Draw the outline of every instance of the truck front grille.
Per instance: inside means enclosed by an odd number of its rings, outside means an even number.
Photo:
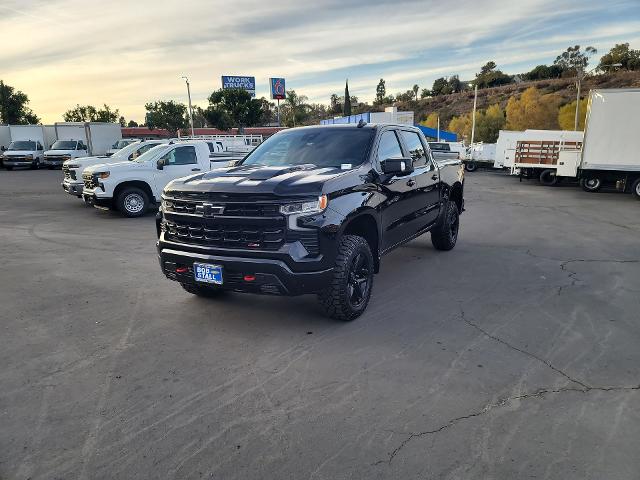
[[[268,250],[277,250],[283,245],[285,238],[284,221],[280,225],[262,226],[245,223],[222,224],[214,221],[200,222],[189,222],[164,220],[162,225],[167,240],[177,242],[211,247]]]
[[[164,204],[165,211],[173,213],[198,214],[200,211],[197,207],[206,204],[216,207],[223,207],[222,213],[216,213],[217,216],[265,217],[274,217],[280,215],[279,208],[279,204],[273,203],[252,203],[230,202],[209,202],[184,200],[173,198],[166,198]]]
[[[74,169],[70,169],[67,165],[63,165],[62,169],[64,174],[64,178],[71,180],[76,180],[76,172]]]
[[[82,175],[83,179],[84,187],[88,189],[93,189],[98,187],[98,183],[97,178],[89,174],[84,174]]]

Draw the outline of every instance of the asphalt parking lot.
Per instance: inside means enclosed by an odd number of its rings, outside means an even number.
[[[452,252],[437,252],[423,236],[385,257],[367,313],[350,324],[324,318],[313,297],[282,298],[228,294],[218,301],[193,297],[162,276],[156,260],[153,215],[133,220],[90,208],[62,192],[60,171],[0,171],[0,306],[0,479],[130,479],[135,478],[312,479],[468,479],[472,478],[637,479],[640,475],[640,204],[628,195],[611,193],[589,194],[572,187],[549,188],[494,173],[478,172],[467,175],[466,202],[458,245]]]

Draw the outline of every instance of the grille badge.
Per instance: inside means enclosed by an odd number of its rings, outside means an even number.
[[[197,214],[201,214],[204,217],[212,217],[216,215],[223,215],[225,208],[223,205],[215,205],[208,203],[204,203],[196,206],[195,211]]]

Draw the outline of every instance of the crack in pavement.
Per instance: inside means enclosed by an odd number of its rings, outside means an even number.
[[[486,336],[506,346],[511,349],[530,357],[545,365],[557,373],[561,375],[570,381],[579,385],[585,389],[591,388],[590,386],[574,378],[555,366],[550,362],[539,356],[516,346],[488,332],[478,325],[466,318],[464,310],[461,310],[461,320],[470,326],[479,331]]]
[[[450,428],[462,421],[482,416],[488,413],[493,409],[503,407],[516,400],[521,400],[533,398],[542,398],[547,394],[556,394],[570,392],[575,392],[584,394],[595,391],[608,392],[640,391],[640,385],[635,386],[623,386],[595,387],[591,386],[584,388],[571,387],[553,388],[541,388],[533,392],[510,396],[501,399],[497,402],[492,404],[488,404],[480,410],[464,415],[453,418],[437,428],[415,433],[410,433],[406,439],[401,442],[399,446],[389,453],[388,459],[377,461],[370,465],[375,466],[385,463],[389,465],[405,446],[414,439],[439,433]]]

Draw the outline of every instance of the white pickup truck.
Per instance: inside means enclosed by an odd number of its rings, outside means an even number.
[[[162,189],[172,180],[210,170],[209,146],[203,141],[164,143],[152,148],[134,160],[111,164],[99,164],[86,168],[82,175],[84,186],[82,196],[84,201],[102,209],[110,208],[118,210],[122,215],[129,217],[144,216],[150,205],[160,201]]]
[[[158,145],[168,143],[168,140],[149,140],[147,141],[137,141],[122,148],[110,156],[94,156],[68,160],[64,162],[62,168],[64,176],[62,184],[63,189],[69,194],[82,198],[82,194],[84,185],[82,178],[83,171],[88,167],[100,164],[112,164],[134,160],[150,149]]]

